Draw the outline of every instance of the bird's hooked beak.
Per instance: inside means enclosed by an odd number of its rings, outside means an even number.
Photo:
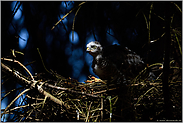
[[[92,51],[88,46],[86,49],[86,53],[87,52],[91,55],[93,56]]]
[[[91,52],[91,50],[88,46],[86,49],[87,52]]]
[[[87,47],[86,51],[90,51],[90,49],[91,48]]]

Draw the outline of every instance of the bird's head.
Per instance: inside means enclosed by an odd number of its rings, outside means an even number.
[[[89,54],[93,56],[94,57],[95,57],[101,53],[102,51],[102,47],[100,43],[96,41],[93,41],[87,44],[87,48],[86,51],[90,53]]]

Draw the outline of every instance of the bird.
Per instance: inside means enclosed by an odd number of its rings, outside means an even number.
[[[107,47],[103,47],[98,41],[90,41],[86,46],[86,50],[92,57],[93,55],[92,67],[93,71],[99,78],[103,80],[107,80],[108,82],[112,81],[116,81],[118,83],[125,83],[140,72],[146,65],[145,64],[141,57],[134,52],[130,50],[130,49],[126,47],[122,47],[121,45],[111,45]]]
[[[104,47],[97,41],[90,41],[86,46],[86,50],[92,57],[93,55],[92,67],[93,71],[102,81],[105,80],[106,85],[107,89],[112,88],[116,88],[112,91],[106,91],[106,95],[117,95],[118,99],[118,100],[115,105],[117,106],[117,107],[114,112],[114,113],[118,114],[122,114],[122,115],[119,120],[121,120],[124,118],[125,121],[127,117],[128,118],[133,119],[133,117],[132,112],[133,108],[125,108],[128,107],[132,107],[129,99],[131,92],[129,91],[133,81],[130,81],[138,75],[142,76],[141,75],[146,77],[150,73],[144,74],[140,74],[144,72],[142,72],[147,66],[141,57],[127,47],[120,45],[112,45]]]

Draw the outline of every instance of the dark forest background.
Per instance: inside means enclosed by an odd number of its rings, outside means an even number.
[[[163,63],[165,54],[164,49],[166,40],[164,33],[166,32],[165,27],[166,22],[165,17],[167,10],[167,3],[170,3],[169,12],[171,18],[170,29],[173,38],[177,38],[173,34],[173,30],[181,33],[182,27],[182,1],[165,2],[141,1],[129,2],[125,1],[111,2],[110,1],[104,2],[87,2],[80,5],[82,1],[55,1],[53,2],[49,1],[45,2],[27,1],[1,1],[1,58],[9,56],[7,57],[13,58],[10,55],[12,50],[19,51],[25,54],[23,55],[16,53],[16,59],[17,59],[26,66],[33,75],[46,72],[40,57],[38,50],[40,51],[44,64],[48,70],[52,70],[61,75],[67,78],[70,77],[79,81],[80,82],[87,80],[89,75],[97,76],[93,73],[91,68],[92,58],[86,51],[86,44],[91,41],[97,40],[104,46],[112,45],[116,44],[124,46],[134,51],[142,57],[146,64]],[[171,43],[170,52],[171,55],[178,59],[177,62],[178,66],[183,66],[178,44]],[[10,84],[5,84],[1,87],[1,91],[9,90],[14,87],[20,87],[15,83]],[[0,105],[4,108],[11,100],[11,96]],[[68,14],[61,22],[56,25],[55,24],[67,14]],[[5,79],[1,79],[2,84]],[[52,29],[54,25],[56,26]]]
[[[76,16],[74,15],[78,9],[76,9],[70,14],[52,30],[51,30],[55,23],[81,2],[38,2],[12,2],[2,2],[1,9],[2,13],[1,28],[2,31],[1,38],[2,57],[8,56],[10,49],[14,49],[25,53],[22,60],[26,64],[32,61],[36,60],[36,62],[31,69],[32,73],[40,72],[44,71],[43,67],[41,64],[37,49],[39,48],[46,66],[50,69],[56,71],[62,75],[68,77],[73,77],[82,81],[86,79],[86,77],[83,79],[79,77],[90,75],[88,61],[88,55],[85,51],[86,45],[89,41],[95,40],[99,41],[104,46],[116,43],[127,47],[136,52],[149,64],[157,62],[162,62],[163,54],[163,37],[161,37],[164,32],[165,21],[163,19],[165,16],[165,2],[153,2],[152,12],[150,20],[149,19],[150,5],[151,7],[152,2],[87,2],[82,5]],[[171,26],[174,28],[180,28],[182,23],[181,14],[182,14],[174,3],[172,3],[170,13],[173,17]],[[26,30],[28,37],[25,39],[20,34],[22,30]],[[26,43],[25,47],[20,49],[21,41],[19,40],[25,40]],[[74,27],[74,39],[72,39],[72,30],[74,17],[75,18]],[[149,33],[147,28],[147,24],[150,21],[150,41],[149,40]],[[20,17],[16,19],[13,17],[21,13]],[[181,2],[174,2],[180,7],[181,7]],[[157,40],[158,38],[162,39],[153,43],[149,43],[152,41]],[[79,70],[76,72],[73,70]],[[15,12],[20,11],[19,13]]]

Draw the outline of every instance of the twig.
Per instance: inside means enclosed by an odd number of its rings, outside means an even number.
[[[135,86],[142,85],[143,86],[148,84],[139,83],[137,84],[132,84],[129,86]],[[150,85],[159,85],[163,83],[161,83],[147,83]]]
[[[72,28],[72,42],[74,39],[74,25],[76,16],[79,11],[81,7],[81,5],[76,12],[74,18]]]
[[[79,105],[80,106],[84,116],[85,118],[86,116],[80,103],[78,102],[80,101],[77,101]]]
[[[12,108],[12,109],[7,110],[5,113],[5,114],[9,114],[11,110],[12,111],[17,110],[18,109],[27,107],[31,106],[38,105],[42,104],[42,102],[38,103],[35,103],[21,106]],[[2,109],[2,111],[5,111],[5,110]]]
[[[26,70],[26,71],[30,76],[33,81],[34,79],[31,73],[30,72],[23,64],[16,60],[4,58],[1,58],[1,60],[4,60],[13,62],[17,63]]]
[[[30,115],[31,115],[34,110],[32,109],[29,113],[25,119],[28,119]],[[23,115],[22,120],[24,117]],[[20,121],[19,120],[19,122],[20,122]]]
[[[151,39],[150,30],[151,17],[151,15],[153,7],[153,1],[150,7],[149,16],[149,22],[148,26],[149,24],[148,29],[148,44],[149,44],[151,40],[149,39]]]
[[[43,101],[44,99],[39,98],[35,98],[28,95],[26,95],[26,97],[34,100],[39,100]]]
[[[13,72],[12,71],[10,68],[2,63],[1,64],[2,68],[3,68],[7,71],[14,74],[14,76],[15,76],[24,83],[26,84],[30,84],[29,85],[33,82],[31,81],[30,81],[20,76],[18,72],[17,71]]]
[[[90,111],[90,112],[94,112],[98,110],[101,111],[102,109],[101,108],[97,108],[95,109]]]
[[[76,7],[70,11],[65,15],[53,26],[51,30],[53,30],[62,20],[66,17],[74,10],[78,7],[87,2],[83,2],[81,3]]]
[[[110,113],[109,122],[111,122],[112,116],[112,107],[111,96],[108,96],[107,99],[109,100],[110,106]]]
[[[101,122],[103,119],[103,98],[101,98]],[[103,97],[103,94],[101,94],[101,97]]]
[[[47,97],[46,95],[42,105],[42,110],[43,108],[45,103],[47,98]]]
[[[86,121],[90,122],[89,121],[89,119],[88,119],[91,106],[91,104],[94,102],[91,102],[88,109],[87,114],[87,116],[85,122],[88,122]],[[87,108],[87,107],[86,106],[86,108]]]
[[[174,32],[178,45],[179,46],[179,50],[182,56],[182,54],[181,43],[180,45],[176,32]]]
[[[41,86],[37,85],[39,87],[37,88],[39,92],[43,94],[43,95],[49,97],[47,98],[51,98],[49,99],[56,103],[62,105],[64,105],[68,110],[70,107],[70,106],[66,104],[61,100],[58,99],[52,95],[45,91],[43,89]]]
[[[2,98],[1,96],[1,101],[11,93],[17,90],[22,89],[24,88],[22,87],[18,88],[16,88],[12,90],[7,93],[6,92],[6,96],[5,94]],[[2,91],[1,93],[3,93]]]
[[[100,96],[93,94],[89,94],[85,92],[80,92],[72,90],[68,88],[65,88],[56,86],[46,83],[45,84],[45,85],[54,89],[63,90],[64,91],[68,91],[72,93],[76,93],[84,95],[93,97],[100,98]],[[39,82],[41,84],[44,82]],[[96,92],[96,94],[97,94],[97,93]]]
[[[154,87],[151,88],[144,93],[144,94],[139,97],[137,103],[135,104],[135,108],[139,102],[143,97],[144,96],[153,89],[155,89],[158,93],[158,90]]]
[[[50,73],[49,69],[48,71],[43,61],[43,59],[39,50],[39,48],[37,48],[37,50],[41,59],[41,61],[45,70],[49,73]]]
[[[173,3],[178,9],[182,14],[182,11],[180,7],[174,2]]]
[[[109,91],[117,89],[115,88],[110,88],[112,89],[104,90],[97,92],[93,93],[93,95],[103,93]]]
[[[47,92],[43,90],[43,88],[41,86],[37,85],[37,87],[38,91],[44,95],[44,96],[48,96],[51,100],[58,104],[62,105],[63,104],[66,108],[70,108],[68,105],[64,104],[64,102],[63,101],[58,99]],[[22,77],[15,72],[12,73],[20,80],[26,84],[28,84],[32,87],[30,88],[36,88],[36,84],[40,82],[33,80],[35,81],[30,81]],[[8,67],[2,63],[1,62],[2,67],[10,72],[12,72],[12,70]]]
[[[22,92],[9,104],[1,115],[2,118],[3,114],[5,114],[7,109],[14,103],[17,99],[25,93],[31,89],[29,88],[27,89],[26,89]]]

